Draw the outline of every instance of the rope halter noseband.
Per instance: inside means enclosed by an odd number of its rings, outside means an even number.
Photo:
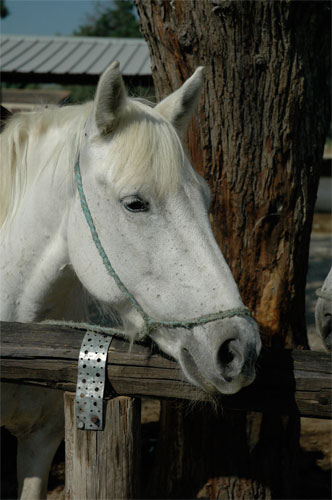
[[[206,324],[221,319],[230,318],[236,316],[251,317],[249,309],[245,307],[241,307],[229,309],[215,313],[209,314],[186,320],[159,320],[148,315],[143,309],[135,298],[129,291],[120,278],[114,269],[101,243],[84,193],[79,162],[78,160],[75,166],[75,176],[82,209],[87,223],[90,229],[91,235],[103,263],[108,273],[114,280],[118,287],[127,298],[136,311],[140,314],[144,321],[144,327],[137,333],[136,338],[140,340],[151,334],[152,331],[160,327],[175,328],[183,328],[190,329],[196,326]],[[122,335],[125,333],[113,328],[96,327],[101,328],[104,333]],[[91,326],[91,329],[96,331],[96,328]]]

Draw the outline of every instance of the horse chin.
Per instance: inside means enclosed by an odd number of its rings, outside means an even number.
[[[213,397],[224,395],[230,395],[235,394],[245,387],[251,384],[254,380],[256,376],[252,376],[250,380],[243,380],[242,376],[231,382],[220,382],[215,385],[207,379],[201,374],[196,374],[195,378],[189,376],[185,373],[187,379],[194,385],[208,394]]]
[[[197,364],[191,354],[187,349],[182,349],[182,351],[179,363],[188,381],[205,392],[212,396],[220,396],[221,394],[228,395],[234,394],[238,392],[243,388],[249,385],[254,381],[256,373],[253,367],[249,374],[247,370],[242,371],[238,376],[230,380],[220,375],[219,377],[215,376],[210,380],[200,371]]]
[[[187,377],[188,380],[194,385],[208,394],[213,397],[217,397],[223,395],[230,395],[235,394],[245,387],[249,385],[255,380],[255,375],[248,381],[241,380],[241,377],[237,380],[232,381],[231,383],[225,382],[224,383],[220,382],[215,385],[206,379],[203,374],[199,374],[195,379]]]
[[[208,356],[194,346],[182,346],[177,357],[179,363],[188,381],[205,392],[213,396],[224,394],[235,394],[243,388],[249,385],[254,381],[256,374],[255,364],[260,351],[260,342],[255,343],[251,341],[243,342],[234,339],[230,339],[223,342],[213,357]]]

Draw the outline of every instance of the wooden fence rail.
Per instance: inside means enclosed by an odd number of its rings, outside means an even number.
[[[302,416],[308,416],[322,418],[331,418],[331,391],[332,387],[331,370],[331,359],[329,354],[298,350],[290,351],[270,352],[266,350],[262,353],[258,365],[258,373],[256,382],[233,396],[220,396],[221,405],[228,408],[277,412],[283,414],[298,413]],[[77,361],[84,331],[47,325],[1,322],[1,377],[2,381],[46,386],[68,391],[75,391],[77,372]],[[185,381],[183,375],[176,362],[156,352],[152,352],[150,345],[136,344],[129,350],[129,344],[121,340],[114,340],[109,352],[107,370],[109,391],[121,395],[137,397],[176,398],[191,400],[207,400],[208,396]]]

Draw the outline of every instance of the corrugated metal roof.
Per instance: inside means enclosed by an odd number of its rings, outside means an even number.
[[[97,77],[106,69],[109,64],[115,60],[120,62],[122,74],[126,76],[141,77],[151,76],[151,67],[148,47],[145,41],[141,39],[125,38],[79,37],[53,37],[9,35],[0,35],[0,66],[3,77],[7,74],[25,75],[30,74],[32,81],[34,76],[48,75],[49,81],[52,76],[69,75]]]

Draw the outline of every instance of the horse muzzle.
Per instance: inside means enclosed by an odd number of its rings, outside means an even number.
[[[242,388],[252,383],[256,376],[255,366],[261,347],[261,342],[258,331],[258,326],[252,319],[232,318],[201,327],[202,332],[195,328],[191,339],[187,336],[180,350],[178,360],[187,379],[192,383],[207,392],[213,394],[219,393],[228,394],[236,393]]]

